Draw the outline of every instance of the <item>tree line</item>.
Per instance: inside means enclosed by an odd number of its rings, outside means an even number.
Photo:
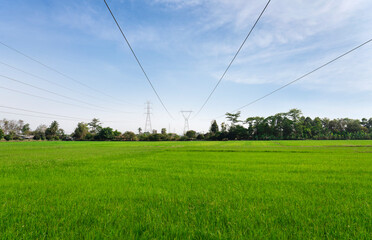
[[[303,116],[301,110],[296,109],[292,109],[285,113],[280,113],[267,117],[249,117],[244,120],[240,119],[241,112],[234,113],[226,113],[226,117],[230,124],[221,123],[220,129],[216,121],[212,122],[207,138],[213,140],[304,140],[308,139],[321,140],[335,140],[364,139],[372,139],[372,118],[359,120],[346,118],[333,119],[314,117],[316,118],[307,117]]]
[[[241,113],[226,113],[226,117],[227,123],[223,122],[219,125],[216,120],[212,120],[208,133],[199,133],[193,130],[189,130],[182,136],[172,133],[167,133],[166,128],[162,128],[159,134],[155,129],[151,132],[142,132],[142,128],[138,128],[138,133],[127,131],[123,133],[108,127],[103,127],[101,122],[95,118],[89,123],[79,122],[72,134],[65,134],[64,130],[60,128],[57,121],[53,121],[49,126],[43,125],[38,126],[35,130],[31,130],[29,124],[25,124],[21,119],[17,121],[4,119],[0,121],[0,140],[21,140],[25,139],[54,141],[59,140],[69,141],[73,140],[78,141],[175,141],[198,140],[213,140],[217,141],[226,140],[303,140],[307,139],[328,140],[367,139],[372,139],[372,118],[359,120],[346,118],[333,119],[314,117],[316,118],[307,117],[303,116],[301,111],[297,109],[292,109],[285,113],[280,113],[267,117],[249,117],[245,119],[241,119]]]

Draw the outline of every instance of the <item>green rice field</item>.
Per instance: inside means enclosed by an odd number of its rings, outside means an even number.
[[[372,141],[229,141],[225,142],[0,142],[0,239],[372,239]]]

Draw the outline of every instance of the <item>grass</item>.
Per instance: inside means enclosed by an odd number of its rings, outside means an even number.
[[[0,239],[45,239],[49,238],[68,239],[372,239],[372,141],[278,141],[232,142],[18,142],[0,143]]]

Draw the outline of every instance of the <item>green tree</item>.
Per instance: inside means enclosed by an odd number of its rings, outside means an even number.
[[[56,136],[58,139],[65,140],[66,140],[66,136],[67,137],[63,129],[60,128],[60,130],[59,128],[56,134]]]
[[[112,140],[115,138],[115,133],[112,128],[108,127],[104,128],[102,128],[98,133],[96,136],[96,139],[101,141],[105,141]]]
[[[0,120],[0,127],[4,132],[5,135],[11,135],[15,137],[19,134],[21,134],[21,131],[24,125],[24,124],[23,120],[17,120],[19,121],[12,120],[2,119],[4,120]]]
[[[301,116],[302,115],[302,111],[298,109],[291,109],[287,114],[290,118],[291,116],[291,120],[294,122],[297,122]]]
[[[49,127],[45,130],[45,136],[47,140],[57,140],[57,134],[59,127],[59,125],[57,121],[53,121]]]
[[[14,134],[15,133],[11,132],[9,134],[4,136],[4,139],[7,141],[13,140],[14,136]]]
[[[225,122],[222,122],[221,125],[221,132],[223,133],[227,132],[227,126]]]
[[[241,121],[239,120],[241,112],[239,110],[238,112],[234,114],[232,113],[227,113],[225,114],[227,119],[233,124],[231,125],[234,125],[239,122]]]
[[[362,131],[362,126],[360,121],[359,120],[345,119],[346,124],[346,128],[345,130],[349,133],[356,133]]]
[[[252,128],[253,132],[251,133],[254,140],[255,139],[262,139],[262,138],[264,131],[263,123],[265,119],[262,117],[250,117],[252,118],[247,118],[246,123],[247,121],[250,126],[254,126]],[[250,134],[250,132],[248,129],[248,134]]]
[[[147,134],[140,134],[139,136],[138,134],[139,141],[149,141],[149,135]]]
[[[305,139],[311,139],[313,135],[312,133],[313,121],[310,117],[306,117],[306,119],[305,117],[302,123],[303,127],[303,135]]]
[[[278,139],[283,139],[283,122],[285,118],[286,118],[284,113],[278,113],[271,117],[272,118],[271,123],[271,130],[273,138]]]
[[[5,135],[3,130],[0,128],[0,140],[2,140],[3,139]]]
[[[320,135],[324,132],[323,129],[322,122],[320,118],[319,117],[315,117],[312,123],[311,133],[312,131],[313,136],[318,136],[319,139]]]
[[[113,131],[113,133],[114,137],[118,137],[123,134],[119,131],[117,130]]]
[[[100,120],[96,118],[93,118],[91,122],[89,123],[88,124],[90,132],[90,133],[94,134],[93,135],[98,133],[102,128]]]
[[[72,135],[75,140],[85,140],[85,138],[89,132],[89,129],[87,124],[82,122],[79,122],[73,134]]]
[[[31,133],[30,126],[28,123],[24,125],[21,130],[22,134],[27,135],[29,135]]]
[[[34,140],[45,140],[45,132],[47,128],[47,126],[42,124],[43,125],[39,125],[35,130],[33,133],[34,135]]]
[[[125,141],[136,141],[138,140],[136,134],[130,131],[126,131],[122,136],[122,139]]]
[[[196,138],[198,140],[204,140],[205,139],[204,134],[199,133]]]
[[[218,133],[219,129],[218,125],[216,121],[217,120],[213,120],[211,124],[210,131],[210,132],[212,135],[216,135]]]
[[[286,118],[284,118],[283,121],[283,138],[286,139],[290,139],[292,138],[293,130],[292,123],[293,123],[290,119]]]
[[[239,140],[246,139],[248,138],[247,129],[242,126],[238,125],[236,125],[231,127],[228,136],[228,138],[232,140]]]
[[[192,130],[190,130],[186,132],[185,136],[189,138],[190,139],[195,139],[196,137],[196,131]]]
[[[155,132],[155,133],[149,135],[148,138],[149,141],[160,141],[162,136],[162,135]]]

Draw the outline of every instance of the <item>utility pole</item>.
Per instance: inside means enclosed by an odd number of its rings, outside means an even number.
[[[152,128],[150,114],[151,116],[151,104],[148,100],[145,104],[146,104],[145,111],[146,109],[146,121],[144,130],[145,134],[146,132],[150,132],[151,134]]]
[[[184,126],[184,130],[183,134],[185,135],[186,133],[189,129],[189,121],[188,121],[191,115],[191,113],[194,111],[181,111],[181,113],[185,121]]]

